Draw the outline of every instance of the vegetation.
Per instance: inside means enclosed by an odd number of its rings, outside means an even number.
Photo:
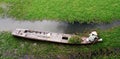
[[[120,7],[120,0],[98,0],[100,1],[96,0],[88,0],[90,1],[86,0],[48,0],[50,1],[46,0],[1,0],[0,3],[7,3],[11,6],[8,7],[10,8],[8,12],[9,16],[15,17],[21,19],[29,19],[33,20],[37,19],[35,20],[49,19],[71,22],[77,21],[78,22],[88,22],[86,23],[93,22],[111,22],[109,21],[120,19],[120,11],[119,13]]]
[[[0,10],[0,15],[2,15],[3,11],[1,7]]]
[[[92,45],[71,45],[61,44],[46,42],[30,40],[25,39],[21,38],[16,38],[11,35],[10,32],[1,32],[0,35],[0,58],[3,59],[3,58],[6,59],[13,59],[22,58],[20,59],[27,58],[31,58],[35,59],[40,58],[48,59],[48,58],[52,59],[61,58],[61,59],[66,58],[64,59],[69,58],[73,58],[77,59],[82,58],[95,58],[93,59],[100,58],[98,59],[105,58],[103,59],[108,58],[118,58],[120,57],[120,53],[117,52],[120,52],[120,42],[119,44],[120,40],[119,41],[120,37],[120,27],[118,27],[105,31],[98,31],[100,35],[103,39],[103,42]]]
[[[87,23],[94,22],[111,22],[109,21],[120,19],[120,11],[119,13],[120,7],[120,0],[0,0],[0,15],[4,15],[3,13],[8,16],[10,17],[14,17],[18,19],[29,20],[41,20],[45,19],[50,20],[48,19],[54,20],[65,21],[73,23],[74,22],[82,22],[80,23],[87,22]],[[19,59],[17,58],[24,59],[31,59],[29,58],[36,59],[40,59],[38,58],[45,59],[55,59],[59,58],[62,59],[66,59],[70,58],[77,59],[83,58],[86,59],[90,58],[97,59],[104,59],[108,58],[109,59],[120,58],[120,49],[120,27],[115,27],[115,28],[108,30],[104,31],[98,30],[100,37],[104,38],[103,39],[103,42],[95,44],[89,45],[73,45],[61,44],[46,42],[30,40],[25,39],[21,38],[16,38],[12,36],[10,32],[0,32],[0,59]],[[72,37],[69,42],[74,43],[79,43],[79,37]],[[8,7],[10,9],[6,10],[4,10],[8,8],[4,8],[4,7]],[[76,40],[73,40],[74,39]]]
[[[76,35],[77,36],[73,36],[69,39],[69,43],[78,44],[82,43],[81,42],[81,38],[80,37]]]

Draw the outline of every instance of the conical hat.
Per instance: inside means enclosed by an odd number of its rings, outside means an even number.
[[[97,32],[96,31],[92,31],[91,34],[97,35]]]

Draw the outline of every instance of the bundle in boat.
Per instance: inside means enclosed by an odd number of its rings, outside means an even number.
[[[48,32],[38,31],[26,29],[17,29],[11,33],[13,34],[11,35],[15,36],[29,39],[39,40],[44,41],[55,42],[60,43],[73,44],[89,44],[94,42],[95,41],[91,42],[87,42],[87,39],[90,37],[86,38],[88,37],[80,38],[79,36],[75,35],[60,33],[56,33]],[[95,42],[99,42],[102,40],[98,40]]]

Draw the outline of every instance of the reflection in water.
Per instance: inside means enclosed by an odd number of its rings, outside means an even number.
[[[88,31],[92,29],[93,31],[93,29],[97,29],[106,30],[116,26],[120,26],[120,20],[116,20],[118,21],[114,21],[111,23],[103,23],[99,24],[93,23],[89,24],[85,23],[81,24],[80,23],[70,24],[67,25],[67,28],[65,33],[81,33],[85,31]]]
[[[10,18],[0,18],[0,31],[12,31],[16,29],[16,28],[20,28],[29,29],[43,31],[53,32],[62,33],[77,33],[75,32],[81,33],[85,30],[95,29],[98,28],[103,30],[111,28],[115,26],[116,26],[120,25],[120,21],[115,21],[111,23],[107,24],[108,23],[98,24],[84,24],[86,23],[82,24],[77,23],[73,24],[70,24],[65,22],[51,21],[44,20],[42,21],[20,21]]]

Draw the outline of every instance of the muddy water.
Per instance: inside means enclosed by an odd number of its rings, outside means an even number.
[[[75,32],[80,33],[81,33],[85,30],[96,29],[97,28],[103,30],[109,29],[115,26],[119,26],[120,25],[120,21],[115,21],[111,23],[107,23],[97,24],[90,23],[92,24],[84,24],[86,23],[82,24],[77,23],[73,24],[70,24],[65,22],[51,21],[44,20],[42,21],[19,21],[12,18],[8,18],[6,17],[4,18],[0,18],[0,31],[12,31],[16,29],[16,28],[20,28],[29,29],[43,31],[53,32],[62,33],[77,33]]]

